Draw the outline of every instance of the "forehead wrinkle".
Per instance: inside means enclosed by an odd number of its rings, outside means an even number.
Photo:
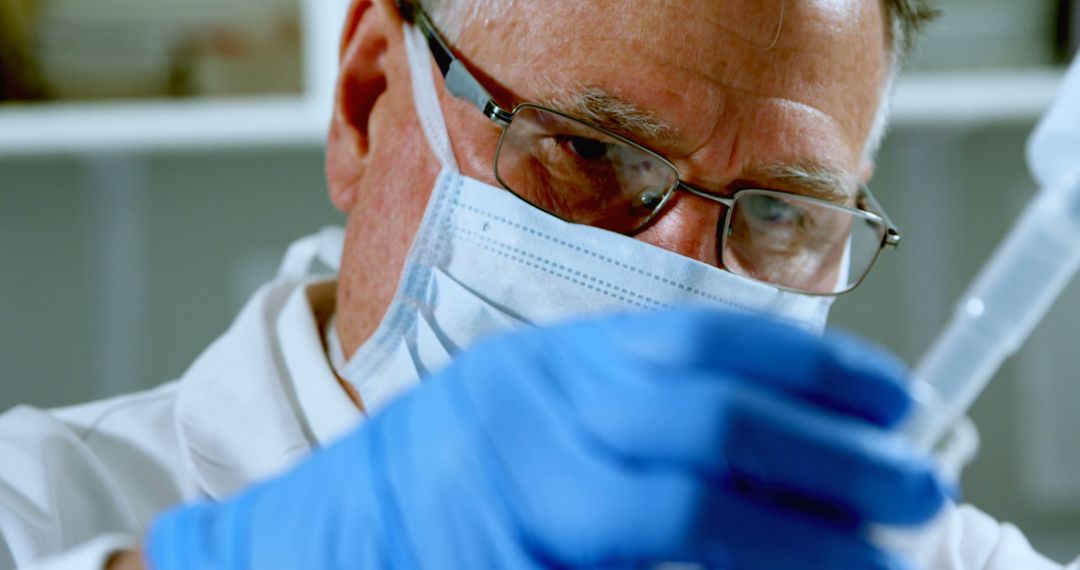
[[[752,30],[744,26],[732,26],[726,19],[714,13],[705,11],[695,11],[691,17],[698,20],[711,29],[716,33],[728,34],[738,39],[739,43],[755,48],[762,52],[770,51],[770,46],[775,47],[777,24],[782,17],[782,9],[779,3],[769,2],[767,6],[759,5],[753,9],[759,16]],[[686,13],[685,0],[664,0],[663,3],[666,13],[681,14]],[[672,25],[679,26],[678,22],[672,20]],[[787,0],[779,0],[780,3]]]
[[[694,98],[683,92],[680,104],[695,109],[690,115],[694,123],[684,116],[677,124],[660,118],[668,113],[643,109],[632,101],[593,84],[575,91],[566,89],[549,77],[544,77],[554,95],[547,98],[556,109],[579,115],[589,115],[591,120],[633,139],[635,134],[647,138],[655,134],[671,159],[694,155],[715,138],[715,130],[729,124],[738,102],[756,101],[801,108],[836,126],[845,141],[861,152],[865,145],[865,137],[851,131],[860,131],[859,117],[823,97],[831,83],[808,80],[804,77],[787,77],[771,71],[765,78],[749,79],[736,72],[728,61],[716,62],[714,69],[704,70],[691,67],[680,58],[668,65],[669,71],[683,74],[679,84],[685,83],[686,78],[699,79],[711,86],[710,93],[700,93]],[[785,50],[777,48],[772,57],[806,57],[806,50]],[[620,109],[640,120],[619,122]],[[597,41],[604,43],[615,43],[614,39],[604,38]],[[626,45],[619,43],[610,49],[626,49]],[[781,88],[779,93],[770,92],[769,86]],[[630,45],[637,47],[637,40],[630,40]]]
[[[771,108],[781,105],[794,111],[800,107],[819,116],[815,129],[789,128],[782,136],[798,141],[817,140],[827,136],[844,156],[833,156],[848,165],[847,154],[862,156],[865,139],[858,112],[852,113],[852,102],[835,98],[834,70],[851,70],[858,65],[841,56],[839,63],[818,56],[825,48],[816,44],[797,41],[817,31],[830,31],[829,18],[817,18],[808,26],[791,26],[791,13],[779,44],[770,51],[764,50],[774,38],[780,5],[766,2],[767,9],[746,25],[738,26],[722,12],[704,9],[685,14],[685,6],[674,0],[659,0],[655,7],[679,7],[686,17],[660,20],[659,30],[647,35],[619,34],[631,12],[613,9],[609,18],[562,17],[560,28],[567,33],[547,34],[540,42],[512,42],[513,46],[534,45],[537,49],[524,51],[516,61],[545,62],[522,86],[521,97],[540,101],[547,90],[544,79],[557,79],[560,87],[600,85],[653,111],[636,115],[651,119],[661,117],[678,132],[668,144],[648,145],[673,160],[681,160],[700,167],[703,172],[723,163],[735,166],[742,160],[725,163],[733,136],[730,129],[757,118],[737,111]],[[601,97],[602,105],[590,105],[590,97],[548,96],[550,106],[595,122],[643,143],[654,132],[655,121],[618,121],[620,113],[600,112],[598,106],[609,112],[619,97]],[[613,60],[632,70],[636,59],[660,60],[669,74],[648,82],[629,73],[612,69],[612,55],[626,55]],[[714,37],[703,43],[696,41],[671,42],[658,47],[654,39],[704,28]],[[740,158],[769,151],[761,140],[752,138]],[[529,37],[542,32],[535,25],[514,30]],[[588,22],[601,25],[589,33],[575,33]],[[787,156],[807,155],[805,144]],[[506,50],[493,42],[492,57]],[[670,85],[671,99],[656,97],[667,92],[665,85]],[[746,76],[744,70],[759,70],[758,75]],[[749,38],[768,38],[758,45]],[[746,120],[734,125],[729,121],[740,117]],[[734,176],[738,169],[731,168],[724,171]],[[572,90],[550,89],[567,95]],[[714,152],[701,152],[709,145]],[[777,118],[777,126],[788,125]]]

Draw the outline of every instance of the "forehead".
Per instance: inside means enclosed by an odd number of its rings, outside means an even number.
[[[673,138],[667,151],[692,160],[715,163],[719,160],[805,161],[820,158],[848,164],[858,160],[876,115],[888,70],[884,16],[879,0],[557,0],[549,2],[510,2],[499,17],[466,29],[457,48],[519,99],[557,98],[565,91],[600,88],[649,111],[672,128]]]

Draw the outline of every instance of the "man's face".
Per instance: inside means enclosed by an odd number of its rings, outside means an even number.
[[[588,92],[590,113],[628,112],[654,128],[620,127],[623,134],[668,157],[691,184],[722,194],[752,187],[818,195],[827,188],[852,195],[870,169],[863,156],[889,72],[884,12],[879,0],[559,0],[547,2],[515,2],[496,18],[469,26],[452,45],[503,107],[537,101],[580,116],[582,95]],[[348,354],[364,341],[377,324],[390,299],[439,168],[415,120],[404,50],[389,1],[365,10],[354,6],[354,24],[347,32],[341,85],[328,166],[332,198],[351,216],[339,290],[339,330]],[[722,205],[678,192],[660,218],[636,238],[717,266],[717,229],[722,217]],[[496,185],[491,163],[501,130],[469,104],[450,97],[437,82],[456,156],[465,174]],[[369,68],[378,63],[384,79],[372,81]],[[374,41],[369,36],[380,33],[387,39]]]

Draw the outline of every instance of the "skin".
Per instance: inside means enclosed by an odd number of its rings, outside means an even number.
[[[630,102],[667,125],[667,135],[638,141],[668,157],[694,186],[723,194],[750,187],[799,192],[806,190],[769,175],[769,165],[820,163],[834,168],[851,190],[867,181],[873,169],[864,152],[890,71],[884,7],[873,0],[802,0],[784,3],[782,27],[780,3],[743,0],[555,0],[548,2],[517,2],[502,17],[466,28],[452,46],[502,106],[562,98],[578,89],[595,86]],[[415,112],[400,18],[391,0],[356,0],[350,9],[341,45],[341,71],[329,138],[326,169],[331,201],[349,217],[338,288],[337,325],[345,354],[350,355],[375,331],[395,292],[399,276],[440,167],[428,147]],[[716,229],[723,212],[717,203],[679,192],[659,218],[636,238],[706,263],[718,265]],[[470,105],[447,95],[439,78],[436,83],[458,162],[466,175],[497,186],[491,164],[500,131]],[[115,555],[110,569],[142,568],[137,553]]]

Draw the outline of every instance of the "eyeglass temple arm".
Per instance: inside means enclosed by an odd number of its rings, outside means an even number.
[[[403,19],[407,22],[417,25],[427,40],[429,48],[445,80],[448,91],[453,95],[474,105],[488,118],[502,127],[508,126],[512,118],[512,113],[498,106],[491,95],[467,69],[464,65],[454,54],[421,7],[405,0],[397,0],[397,5]]]
[[[860,190],[861,197],[865,200],[869,211],[881,217],[886,225],[886,233],[884,245],[895,248],[900,244],[902,237],[897,226],[892,221],[866,185],[863,185]]]

